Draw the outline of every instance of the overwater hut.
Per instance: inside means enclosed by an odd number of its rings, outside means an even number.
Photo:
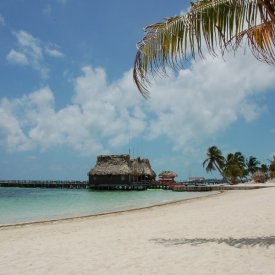
[[[96,165],[90,170],[88,174],[89,178],[89,184],[101,185],[104,184],[130,184],[130,155],[99,155],[97,159]]]
[[[147,181],[151,182],[151,181],[155,180],[156,174],[151,167],[150,163],[148,159],[142,159],[139,157],[136,158],[131,160],[131,164],[130,166],[131,170],[131,174],[132,182],[140,182]]]
[[[89,185],[91,188],[106,189],[132,189],[131,186],[134,185],[140,185],[144,184],[149,183],[155,179],[156,173],[151,169],[150,163],[148,159],[140,159],[142,158],[130,159],[130,155],[124,154],[126,155],[101,155],[97,157],[97,161],[95,166],[90,170],[88,174],[89,178]]]
[[[168,183],[166,184],[174,183],[175,181],[175,177],[179,176],[174,172],[172,171],[162,171],[159,175],[159,181],[162,183]]]

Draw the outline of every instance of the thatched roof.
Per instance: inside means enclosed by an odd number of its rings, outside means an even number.
[[[266,177],[264,173],[260,171],[255,171],[257,172],[253,173],[252,178],[256,183],[262,183],[266,182]]]
[[[89,171],[88,175],[92,176],[95,175],[128,175],[130,172],[130,165],[129,167],[130,161],[130,156],[128,155],[101,155],[97,157],[97,161],[95,166]]]
[[[159,175],[159,177],[164,178],[174,178],[178,176],[175,172],[171,171],[162,171]]]
[[[89,171],[88,175],[92,176],[97,175],[130,175],[139,176],[143,175],[155,178],[156,174],[152,169],[150,163],[148,159],[142,159],[139,157],[135,159],[130,159],[130,155],[99,155],[97,159],[96,165]]]
[[[131,160],[131,174],[137,176],[144,175],[149,176],[155,178],[156,174],[152,169],[150,163],[148,159],[142,159],[139,157],[136,158]]]

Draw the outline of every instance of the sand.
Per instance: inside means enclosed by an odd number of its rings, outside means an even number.
[[[221,194],[153,208],[94,217],[40,224],[0,228],[0,274],[97,274],[229,274],[275,274],[275,187],[262,189],[239,191],[228,191]]]

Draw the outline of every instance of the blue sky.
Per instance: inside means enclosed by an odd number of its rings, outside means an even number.
[[[225,155],[230,152],[241,151],[246,157],[253,155],[264,163],[275,154],[275,68],[258,62],[248,51],[241,50],[235,55],[227,54],[224,59],[210,57],[206,54],[205,59],[193,62],[177,74],[171,74],[169,78],[154,80],[150,89],[152,98],[145,100],[141,97],[133,83],[131,73],[136,50],[136,44],[143,36],[143,27],[167,17],[179,14],[187,8],[187,1],[172,0],[168,1],[144,0],[136,1],[118,0],[114,1],[62,0],[40,1],[32,0],[0,1],[0,179],[87,179],[87,171],[95,164],[97,154],[116,154],[129,152],[129,142],[132,155],[149,158],[153,169],[158,173],[164,170],[174,170],[179,174],[178,180],[193,176],[215,177],[217,174],[207,175],[202,166],[208,146],[217,145]]]

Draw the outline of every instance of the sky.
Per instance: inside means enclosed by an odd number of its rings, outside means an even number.
[[[177,180],[184,180],[191,176],[219,177],[217,173],[207,174],[202,164],[206,157],[207,148],[213,145],[218,146],[224,154],[239,151],[247,157],[253,156],[266,165],[275,153],[275,68],[259,62],[244,48],[235,54],[229,53],[222,57],[214,58],[206,54],[205,58],[192,61],[177,73],[171,73],[168,78],[154,79],[150,88],[150,97],[147,101],[139,93],[132,80],[132,71],[137,42],[143,38],[143,27],[181,13],[187,8],[188,1],[141,0],[137,1],[121,0],[103,0],[99,1],[81,0],[1,0],[0,5],[0,179],[87,180],[87,172],[95,164],[97,155],[106,154],[126,154],[130,152],[132,157],[149,158],[152,167],[158,175],[162,170],[174,170],[178,175]]]

